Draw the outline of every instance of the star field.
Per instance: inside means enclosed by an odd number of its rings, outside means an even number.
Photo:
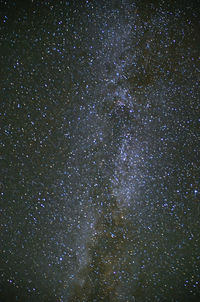
[[[198,4],[182,2],[130,1],[2,1],[0,32],[1,79],[0,106],[1,131],[0,148],[0,195],[1,256],[0,261],[0,302],[29,301],[93,302],[106,301],[137,302],[154,301],[169,302],[200,301],[200,202],[199,111],[200,49]]]

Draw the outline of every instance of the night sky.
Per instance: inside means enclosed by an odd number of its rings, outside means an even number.
[[[133,1],[129,0],[69,1],[9,1],[0,1],[0,170],[0,302],[155,302],[200,302],[200,132],[200,18],[198,1]]]

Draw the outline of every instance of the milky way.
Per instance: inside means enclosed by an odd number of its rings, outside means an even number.
[[[153,1],[127,1],[51,1],[4,2],[1,12],[0,38],[1,72],[1,176],[0,181],[1,199],[0,203],[1,219],[0,301],[61,301],[65,302],[112,301],[133,302],[156,301],[200,301],[200,219],[199,181],[200,177],[199,146],[199,129],[200,29],[198,9],[192,2],[180,5],[175,1],[171,4]]]

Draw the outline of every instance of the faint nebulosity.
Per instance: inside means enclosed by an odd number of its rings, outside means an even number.
[[[2,1],[0,33],[1,77],[1,124],[0,187],[1,193],[0,210],[1,214],[0,301],[97,302],[101,301],[142,302],[148,301],[173,302],[200,301],[200,157],[199,153],[200,91],[200,18],[197,4],[192,1],[133,1],[129,0],[103,1],[28,1]]]

